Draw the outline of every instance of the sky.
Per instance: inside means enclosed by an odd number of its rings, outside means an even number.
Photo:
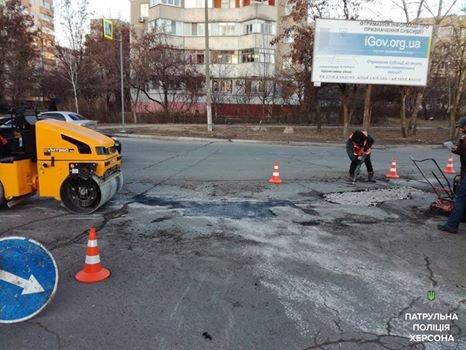
[[[130,4],[129,0],[89,0],[90,8],[91,12],[95,13],[95,17],[118,18],[124,20],[129,21],[130,15]]]
[[[89,11],[91,15],[90,18],[99,18],[104,17],[121,19],[128,22],[130,18],[130,0],[88,0],[89,4]],[[360,13],[360,19],[384,20],[405,21],[405,18],[403,14],[394,4],[401,3],[401,0],[373,0],[373,4]],[[61,34],[59,20],[56,15],[55,22],[56,31],[58,41],[62,44],[64,44]],[[460,9],[466,4],[466,0],[456,0],[455,11],[451,12],[458,14],[463,14]],[[438,0],[427,0],[434,7]],[[54,2],[55,6],[59,5],[63,0],[55,0]],[[452,0],[444,0],[444,5],[451,4]],[[331,0],[338,4],[340,0]]]
[[[89,0],[90,10],[93,18],[98,17],[117,18],[128,21],[130,17],[130,0]],[[392,5],[395,3],[402,3],[398,0],[375,0],[372,6],[368,6],[365,11],[361,14],[364,17],[371,17],[375,20],[387,19],[404,21],[405,19],[402,13],[397,6]],[[456,0],[457,5],[454,12],[458,13],[459,8],[466,4],[466,0]],[[436,0],[430,0],[429,3],[435,6]],[[443,1],[448,4],[455,0]],[[55,2],[60,2],[60,0],[55,0]]]
[[[100,18],[104,17],[109,18],[117,18],[128,22],[130,18],[130,0],[88,0],[89,5],[88,9],[89,13],[89,19]],[[55,27],[56,39],[60,45],[69,46],[65,37],[61,23],[60,14],[60,10],[63,0],[54,0],[55,14],[55,18],[54,23]],[[80,2],[72,1],[73,6]],[[89,27],[89,23],[85,26]]]

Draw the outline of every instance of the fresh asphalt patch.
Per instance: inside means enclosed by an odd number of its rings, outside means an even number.
[[[183,209],[183,216],[196,216],[219,217],[236,219],[249,218],[264,218],[274,216],[274,213],[270,210],[275,207],[295,207],[291,201],[281,200],[255,201],[241,200],[243,201],[233,200],[211,200],[199,201],[179,200],[143,195],[139,195],[135,197],[135,202],[145,205],[150,206],[162,207],[172,209]]]

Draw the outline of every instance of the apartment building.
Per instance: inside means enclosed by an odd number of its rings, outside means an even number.
[[[33,17],[35,26],[41,31],[39,46],[41,50],[41,54],[42,60],[41,64],[45,67],[52,65],[55,59],[55,54],[54,43],[55,39],[54,26],[54,21],[53,0],[21,0],[22,5],[23,5],[28,13]]]
[[[274,78],[281,63],[278,48],[270,44],[279,31],[281,25],[279,19],[284,13],[284,7],[279,5],[278,0],[208,0],[209,39],[210,57],[210,71],[214,101],[229,104],[237,103],[239,95],[249,95],[249,104],[274,103],[271,92]],[[205,73],[205,0],[131,0],[131,24],[138,35],[150,31],[157,31],[166,33],[169,43],[184,50],[194,64],[198,65],[198,70]]]

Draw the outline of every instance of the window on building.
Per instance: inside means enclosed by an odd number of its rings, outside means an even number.
[[[243,27],[243,34],[249,34],[253,32],[253,24],[251,23],[247,23],[249,24],[244,24]]]
[[[218,92],[231,93],[232,91],[232,80],[213,80],[212,83],[212,88],[214,92]]]
[[[181,7],[180,6],[181,1],[179,0],[150,0],[150,6],[152,7],[160,4],[165,5],[173,6],[177,7]]]
[[[188,90],[193,91],[199,91],[203,90],[204,86],[205,80],[197,78],[193,78],[185,83]]]
[[[170,20],[160,18],[155,21],[155,27],[158,31],[163,32],[168,34],[179,35],[183,35],[183,24],[182,22]],[[153,27],[154,30],[154,23],[150,22]]]
[[[275,50],[273,49],[252,48],[248,49],[245,49],[240,51],[241,59],[241,63],[255,62],[268,63],[275,63]]]
[[[205,58],[204,54],[197,54],[196,57],[196,63],[199,64],[203,64],[205,63],[204,56]]]
[[[211,54],[211,62],[215,64],[236,64],[238,63],[237,54],[234,50],[213,50]]]
[[[142,3],[144,4],[140,4],[140,17],[143,18],[147,18],[149,14],[149,4],[147,3]]]
[[[261,33],[269,34],[274,35],[276,34],[276,23],[271,21],[263,21],[265,22],[261,23]]]
[[[266,63],[275,63],[275,50],[271,49],[256,49],[257,55],[258,53],[259,62]]]
[[[185,0],[184,3],[184,8],[204,8],[205,6],[205,0]],[[208,8],[212,8],[213,7],[212,2],[212,0],[208,0]]]
[[[204,23],[194,23],[186,22],[188,23],[184,23],[184,30],[185,36],[204,36]]]
[[[243,63],[254,62],[255,60],[255,54],[254,49],[243,49],[245,50],[241,50],[241,62]]]
[[[245,34],[260,33],[274,35],[276,34],[276,22],[270,21],[256,20],[254,21],[250,21],[243,23],[243,28],[242,33]]]
[[[234,36],[235,34],[235,23],[212,23],[210,27],[210,35],[215,36]]]

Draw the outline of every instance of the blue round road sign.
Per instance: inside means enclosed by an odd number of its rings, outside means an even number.
[[[50,301],[54,295],[58,284],[58,271],[57,266],[51,254],[39,243],[33,240],[22,237],[7,237],[0,239],[0,323],[14,323],[23,321],[31,318],[40,312]]]

